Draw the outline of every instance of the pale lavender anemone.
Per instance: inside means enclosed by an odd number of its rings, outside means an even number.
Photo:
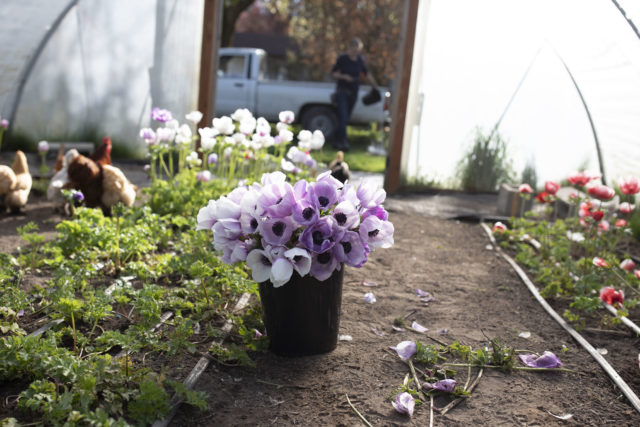
[[[217,221],[217,201],[211,199],[206,206],[200,209],[197,215],[197,225],[196,230],[211,230]]]
[[[356,191],[358,198],[363,209],[367,209],[375,207],[381,205],[384,201],[386,197],[386,193],[383,189],[379,189],[376,183],[372,180],[364,180],[358,187]]]
[[[398,355],[403,361],[407,361],[416,354],[417,350],[417,345],[415,341],[402,341],[396,347],[391,347]]]
[[[232,251],[230,255],[230,263],[232,264],[238,262],[245,262],[249,252],[255,248],[255,242],[251,239],[249,239],[245,241],[239,241],[241,240],[236,241],[232,247]]]
[[[201,182],[207,182],[211,180],[212,179],[212,175],[210,171],[206,170],[202,170],[204,171],[199,171],[196,175],[196,179]]]
[[[527,354],[519,355],[520,360],[526,365],[530,367],[537,368],[557,368],[563,365],[559,359],[553,352],[546,351],[541,355],[531,354]]]
[[[413,414],[415,406],[415,401],[411,394],[407,392],[402,392],[397,395],[395,401],[391,403],[398,413],[409,415],[411,417]]]
[[[144,128],[140,130],[140,137],[144,140],[146,144],[150,145],[154,145],[157,142],[156,137],[156,133],[150,128]]]
[[[293,188],[294,190],[294,195],[296,200],[306,200],[310,190],[310,184],[305,180],[298,180],[300,181],[296,182]]]
[[[300,242],[308,249],[317,254],[322,253],[332,248],[335,244],[334,225],[335,220],[331,216],[326,216],[321,218],[313,224],[305,229],[300,236]]]
[[[367,260],[369,252],[369,248],[365,245],[363,243],[358,233],[351,231],[346,231],[336,243],[333,248],[334,255],[339,262],[343,262],[348,265],[353,267],[360,268]]]
[[[308,274],[310,270],[312,262],[311,256],[307,250],[301,248],[295,247],[284,252],[284,257],[288,259],[291,263],[295,271],[302,277]]]
[[[362,214],[362,220],[363,220],[372,215],[377,217],[378,218],[383,221],[387,221],[388,219],[388,212],[381,206],[374,206],[376,207],[369,208],[365,210]]]
[[[275,218],[270,218],[263,222],[259,225],[262,237],[267,244],[271,245],[284,246],[290,239],[297,226],[290,217],[277,217]]]
[[[295,198],[293,192],[293,188],[289,183],[283,182],[264,185],[260,195],[258,198],[258,202],[264,211],[275,217],[283,217],[291,215],[293,206],[295,202]]]
[[[360,216],[355,206],[351,202],[347,201],[343,201],[338,204],[334,209],[332,215],[335,220],[338,227],[346,229],[354,229],[359,225],[360,221]]]
[[[317,182],[311,185],[311,195],[312,201],[316,206],[321,211],[329,209],[337,200],[337,191],[330,183],[326,182]]]
[[[169,110],[158,108],[160,107],[156,107],[152,109],[151,114],[152,119],[164,123],[172,120],[173,118],[171,113]]]
[[[333,273],[336,269],[340,270],[340,263],[336,259],[331,250],[326,250],[328,251],[318,254],[314,254],[313,257],[310,272],[312,276],[321,281],[327,280]]]
[[[337,190],[343,187],[343,183],[341,182],[331,175],[331,171],[326,171],[317,176],[319,177],[315,180],[319,183],[322,182],[327,183]]]
[[[248,235],[253,234],[259,231],[259,227],[261,222],[261,219],[249,213],[243,212],[240,217],[240,221],[242,232]]]
[[[444,392],[448,393],[452,393],[455,391],[456,383],[455,379],[442,379],[444,380],[439,380],[434,383],[429,383],[427,382],[422,385],[423,388],[435,390]]]
[[[308,226],[314,224],[318,219],[320,215],[318,210],[315,205],[307,200],[302,199],[297,201],[294,205],[292,211],[292,218],[299,224],[304,226]]]
[[[218,154],[216,153],[210,153],[207,160],[208,164],[217,164],[218,162]]]
[[[217,221],[213,227],[214,241],[214,246],[217,250],[233,241],[238,240],[240,237],[242,232],[241,228],[240,221],[235,219],[224,218]]]
[[[392,223],[388,221],[383,221],[375,216],[370,216],[365,219],[362,222],[359,229],[359,234],[363,241],[371,247],[378,247],[387,248],[392,246],[394,242],[393,234],[394,232],[394,228]]]
[[[225,219],[240,219],[241,209],[239,203],[236,201],[238,194],[233,195],[233,192],[227,196],[223,196],[217,200],[216,205],[216,216],[218,220]]]
[[[244,197],[249,191],[249,189],[245,186],[238,186],[230,192],[226,197],[230,200],[238,205],[238,207],[241,207],[241,204]]]

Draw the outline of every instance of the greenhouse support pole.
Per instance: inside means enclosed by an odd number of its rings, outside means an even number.
[[[223,11],[223,0],[205,0],[203,18],[203,24],[200,67],[198,103],[198,110],[203,114],[203,118],[200,123],[201,127],[210,126],[215,112],[215,103],[217,86],[218,53],[220,42],[221,18]],[[199,146],[199,139],[197,143]]]
[[[406,117],[407,103],[411,79],[411,75],[419,2],[418,0],[404,0],[404,13],[402,26],[405,30],[402,35],[398,72],[398,80],[394,86],[392,95],[393,99],[391,110],[390,150],[385,173],[384,188],[390,194],[396,193],[400,187],[400,173]]]
[[[10,113],[9,118],[9,127],[11,128],[15,121],[15,116],[27,81],[37,61],[48,42],[63,20],[72,8],[77,5],[79,0],[71,0],[69,3],[56,18],[47,31],[32,55],[31,56],[19,80]]]

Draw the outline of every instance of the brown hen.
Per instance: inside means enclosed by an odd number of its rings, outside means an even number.
[[[112,164],[111,157],[112,143],[109,137],[105,136],[102,141],[102,144],[90,155],[90,159],[102,166],[103,165]]]
[[[100,206],[102,193],[102,169],[99,163],[83,155],[78,155],[70,162],[67,170],[69,181],[64,188],[73,188],[82,192],[85,198],[85,205],[88,207],[95,207]]]

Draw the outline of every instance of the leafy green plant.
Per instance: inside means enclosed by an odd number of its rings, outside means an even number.
[[[478,128],[472,145],[458,165],[458,172],[461,188],[466,191],[477,192],[495,192],[501,183],[513,181],[513,173],[507,151],[507,145],[499,133],[495,132],[490,135],[484,135],[482,131]]]
[[[36,265],[37,258],[37,254],[41,244],[44,242],[44,236],[38,233],[38,226],[34,222],[30,222],[25,225],[17,228],[18,233],[20,237],[31,245],[30,266],[31,269],[35,269]]]

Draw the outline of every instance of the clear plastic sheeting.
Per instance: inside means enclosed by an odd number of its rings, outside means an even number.
[[[107,134],[118,144],[126,144],[132,154],[142,155],[144,147],[138,136],[139,128],[150,125],[150,109],[157,106],[171,110],[179,120],[184,121],[184,115],[197,107],[203,4],[203,0],[79,0],[52,34],[28,78],[17,108],[13,132],[23,134],[32,139],[65,140],[96,140]],[[47,10],[51,2],[15,0],[3,0],[0,7],[5,22],[25,20],[24,29],[14,34],[3,32],[0,46],[10,45],[21,37],[22,32],[30,33],[31,20],[36,21],[55,14]],[[37,2],[39,10],[21,5]],[[26,51],[32,48],[26,45],[22,48]],[[4,75],[0,80],[4,84]]]
[[[547,179],[560,180],[578,168],[600,172],[594,136],[587,114],[570,76],[572,74],[590,111],[600,146],[605,174],[609,183],[614,183],[621,175],[638,174],[640,162],[640,40],[613,2],[601,0],[524,1],[494,0],[433,0],[420,3],[420,8],[428,9],[428,19],[418,19],[411,84],[414,92],[409,101],[403,146],[402,176],[407,181],[435,182],[438,187],[453,188],[457,186],[456,167],[471,145],[477,127],[489,134],[504,113],[497,132],[508,142],[508,152],[518,180],[527,162],[535,166],[539,183]],[[640,2],[618,0],[630,19],[640,26]]]

